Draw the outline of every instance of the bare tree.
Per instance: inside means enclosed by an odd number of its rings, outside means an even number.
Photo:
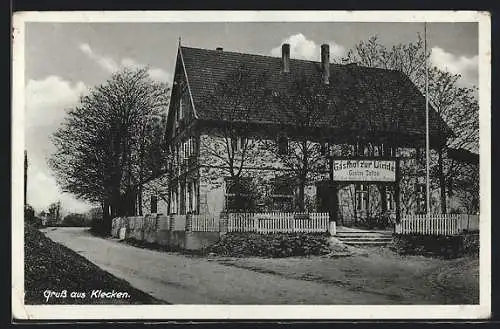
[[[324,168],[325,163],[324,144],[321,139],[325,137],[321,133],[327,125],[325,119],[329,104],[327,86],[317,79],[310,78],[303,72],[299,72],[287,91],[274,91],[273,103],[277,108],[277,113],[283,116],[283,123],[278,134],[272,142],[265,143],[266,149],[270,150],[278,157],[280,161],[295,180],[298,187],[298,203],[299,211],[305,211],[305,188],[308,183],[313,180],[313,174]]]
[[[266,74],[254,74],[251,69],[245,65],[240,65],[217,84],[214,90],[205,100],[205,106],[218,111],[221,120],[208,125],[207,129],[210,129],[212,138],[200,139],[200,155],[213,166],[220,168],[229,178],[231,186],[245,185],[244,188],[251,189],[252,184],[242,181],[246,166],[254,161],[259,154],[259,145],[260,137],[255,132],[255,127],[251,117],[253,110],[262,107],[265,101],[262,97],[257,96],[266,78]],[[216,180],[220,177],[212,177]]]

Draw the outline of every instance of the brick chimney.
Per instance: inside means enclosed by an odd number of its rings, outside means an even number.
[[[290,44],[286,43],[285,42],[282,46],[282,71],[285,72],[289,72],[290,70]]]
[[[324,84],[329,84],[330,72],[330,56],[329,45],[327,44],[322,44],[321,47],[321,58],[322,76],[322,80]]]

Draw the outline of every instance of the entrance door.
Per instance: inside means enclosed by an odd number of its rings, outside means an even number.
[[[317,185],[317,192],[318,212],[325,212],[329,213],[330,221],[337,221],[338,214],[337,213],[337,204],[338,200],[337,195],[337,189],[334,183],[328,182],[319,182]]]

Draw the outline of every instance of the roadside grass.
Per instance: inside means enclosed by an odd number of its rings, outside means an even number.
[[[25,265],[25,293],[24,298],[25,304],[168,304],[132,287],[125,281],[117,278],[90,262],[82,256],[64,246],[54,242],[37,229],[30,225],[25,225],[24,239],[25,243]],[[130,298],[91,298],[92,291],[100,289],[104,292],[127,292]],[[63,290],[67,291],[66,298],[57,298],[53,296],[47,301],[43,294],[47,289],[60,294]],[[71,292],[85,293],[85,298],[75,297],[71,297]]]
[[[385,248],[371,248],[350,257],[332,258],[317,256],[281,258],[263,258],[251,257],[247,258],[219,257],[213,259],[220,263],[261,272],[274,274],[289,278],[322,282],[328,284],[338,285],[353,291],[360,291],[387,296],[395,304],[479,304],[479,261],[477,257],[466,257],[450,260],[431,258],[420,256],[401,256]]]

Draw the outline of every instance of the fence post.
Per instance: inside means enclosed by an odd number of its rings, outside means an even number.
[[[229,215],[230,214],[224,213],[220,213],[219,218],[219,231],[220,235],[223,235],[228,233]]]
[[[186,218],[185,225],[185,231],[191,231],[192,225],[192,215],[190,214],[186,214],[185,217]]]
[[[169,217],[169,231],[173,231],[175,227],[175,215],[171,214]]]
[[[329,221],[329,232],[331,236],[335,236],[336,234],[336,223],[335,221],[331,221],[330,223]]]

